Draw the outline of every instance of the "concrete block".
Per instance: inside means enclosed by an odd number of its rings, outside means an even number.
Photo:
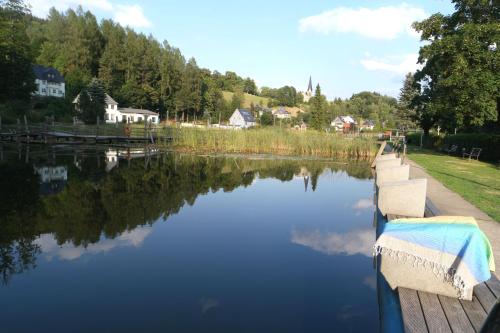
[[[386,182],[389,182],[409,180],[409,176],[410,166],[406,164],[400,166],[383,168],[377,172],[376,177],[376,181],[377,187]]]
[[[386,160],[381,160],[376,162],[376,170],[377,172],[383,168],[400,166],[401,164],[401,158],[394,158]]]
[[[389,154],[384,154],[379,156],[376,158],[376,162],[380,161],[393,159],[397,158],[397,157],[396,153],[387,153]]]
[[[389,182],[385,182],[379,186],[378,201],[378,206],[383,215],[392,214],[410,217],[424,217],[427,185],[427,179],[417,179]]]

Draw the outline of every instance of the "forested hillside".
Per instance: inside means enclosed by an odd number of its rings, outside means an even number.
[[[225,102],[221,91],[239,92],[257,94],[257,86],[251,78],[243,78],[232,72],[222,73],[199,67],[194,58],[186,59],[178,48],[172,46],[166,41],[159,42],[152,35],[147,36],[106,19],[99,22],[93,14],[80,8],[75,11],[70,9],[65,12],[59,12],[53,8],[46,19],[33,17],[22,1],[10,1],[2,2],[1,12],[3,21],[7,23],[14,14],[16,19],[18,36],[12,40],[13,46],[18,48],[27,47],[24,53],[29,62],[54,67],[65,77],[66,85],[67,104],[95,77],[101,80],[107,92],[122,105],[159,111],[163,116],[168,109],[171,116],[183,114],[200,117],[213,115],[217,110],[227,114],[227,108],[232,107],[231,101]],[[7,100],[11,101],[13,96],[7,93],[0,102]],[[7,34],[8,25],[2,23],[1,29]],[[26,82],[32,81],[32,76],[28,75]]]

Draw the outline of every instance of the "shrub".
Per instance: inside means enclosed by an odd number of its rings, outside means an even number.
[[[475,147],[483,149],[479,158],[482,159],[492,161],[500,161],[500,135],[496,134],[476,133],[465,133],[461,134],[449,135],[444,138],[443,143],[445,145],[457,145],[460,152],[464,147],[466,151],[469,151]]]

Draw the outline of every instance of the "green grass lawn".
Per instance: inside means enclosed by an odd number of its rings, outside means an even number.
[[[265,107],[267,107],[269,99],[270,98],[257,96],[245,93],[244,96],[244,100],[243,107],[246,108],[250,108],[252,101],[254,105],[260,104]],[[223,91],[223,96],[226,101],[231,101],[232,97],[234,93],[232,92],[227,91]]]
[[[431,175],[438,180],[442,182],[445,186],[454,191],[486,213],[497,221],[500,221],[500,168],[496,165],[479,161],[464,159],[458,157],[445,155],[429,150],[418,150],[415,148],[409,150],[408,154],[411,159],[423,167]]]

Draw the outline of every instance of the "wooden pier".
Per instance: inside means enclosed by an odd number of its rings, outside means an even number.
[[[57,144],[61,143],[70,144],[154,144],[162,142],[166,143],[172,141],[173,137],[171,128],[149,124],[145,124],[144,127],[130,124],[121,124],[91,125],[75,124],[49,123],[35,124],[27,125],[26,119],[22,125],[18,119],[17,125],[0,125],[0,142],[34,143],[45,144]]]
[[[491,279],[474,287],[472,301],[460,300],[455,298],[404,288],[398,288],[396,292],[400,303],[404,329],[405,333],[429,333],[427,332],[458,333],[479,332],[493,306],[498,298],[500,298],[500,282],[493,272]],[[426,217],[441,215],[438,208],[433,205],[428,199],[426,202]],[[392,215],[387,215],[388,220],[402,218],[402,216]]]
[[[489,313],[495,304],[500,298],[500,282],[494,272],[489,280],[474,287],[472,300],[470,301],[429,293],[412,289],[399,287],[393,292],[389,287],[390,298],[397,300],[399,304],[387,311],[400,311],[394,318],[401,317],[404,333],[430,333],[434,332],[451,333],[468,333],[480,332],[487,319]],[[425,207],[425,217],[429,217],[443,215],[439,209],[426,196]],[[407,217],[389,214],[384,218],[378,209],[377,214],[377,224],[400,218]],[[376,156],[380,156],[388,147],[383,143]]]

